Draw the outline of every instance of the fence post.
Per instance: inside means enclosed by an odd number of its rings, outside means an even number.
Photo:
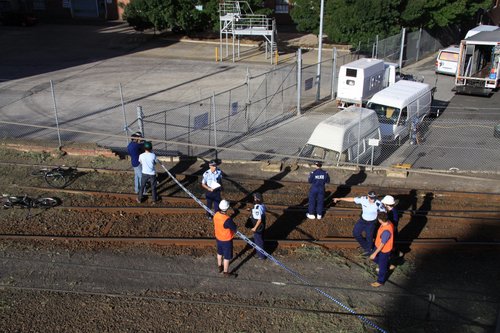
[[[137,111],[137,119],[139,127],[140,132],[141,132],[143,137],[146,137],[143,120],[144,116],[142,108],[142,106],[137,106],[136,113]]]
[[[166,143],[167,139],[167,113],[168,112],[164,111],[164,138],[165,142],[164,145],[164,149],[167,150],[167,141]]]
[[[120,82],[119,85],[119,90],[120,94],[122,111],[123,115],[124,123],[124,129],[126,136],[126,142],[127,146],[129,142],[129,137],[130,137],[128,125],[127,121],[125,108],[124,105],[124,101],[123,97],[122,86]]]
[[[335,46],[332,51],[333,51],[332,59],[332,70],[331,89],[331,100],[335,99],[336,98],[335,93],[336,76],[337,56],[337,50]]]
[[[373,57],[378,59],[378,51],[379,39],[379,35],[376,35],[375,51],[375,57]]]
[[[62,146],[61,138],[60,133],[58,117],[57,107],[54,89],[53,82],[54,81],[50,80],[50,83],[53,101],[54,111],[55,115],[55,119],[57,131],[59,146],[60,149]]]
[[[190,127],[191,121],[191,104],[189,104],[188,107],[188,122],[187,126],[188,130],[188,148],[187,146],[188,154],[186,155],[190,156],[193,151],[193,149],[191,145],[191,136],[190,138],[191,132],[191,125]]]
[[[403,56],[405,40],[405,28],[402,28],[402,30],[401,35],[402,33],[401,40],[400,52],[399,59],[399,68],[402,69]]]
[[[217,142],[217,137],[216,114],[215,96],[215,92],[214,91],[211,99],[212,101],[213,118],[213,122],[214,138],[215,155],[215,159],[218,159]]]
[[[248,66],[247,68],[246,80],[247,90],[247,98],[245,110],[245,116],[246,130],[247,134],[249,132],[250,112],[251,103],[250,98],[250,74]]]
[[[300,116],[301,114],[301,86],[302,86],[301,82],[302,78],[301,79],[302,59],[302,51],[300,47],[297,52],[297,114],[295,115]]]
[[[419,34],[416,47],[416,62],[420,61],[419,60],[420,47],[421,41],[422,32],[422,28],[419,29]]]

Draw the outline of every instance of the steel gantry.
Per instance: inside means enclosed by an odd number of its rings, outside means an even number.
[[[275,19],[266,17],[265,15],[254,14],[247,1],[227,1],[219,4],[220,24],[220,47],[219,60],[222,61],[223,57],[222,55],[223,41],[225,37],[225,56],[228,57],[229,39],[231,35],[232,43],[232,61],[235,62],[235,44],[237,41],[237,57],[240,58],[240,40],[241,36],[263,36],[265,40],[266,59],[268,56],[273,64],[273,55],[277,50],[276,35],[277,35]]]

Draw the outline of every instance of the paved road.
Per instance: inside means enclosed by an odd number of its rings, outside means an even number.
[[[0,120],[54,126],[54,107],[49,80],[54,83],[59,122],[63,127],[87,131],[114,134],[123,134],[124,119],[119,88],[120,83],[126,104],[125,115],[128,121],[135,118],[137,104],[142,105],[148,114],[197,100],[244,83],[248,70],[253,75],[269,71],[272,67],[262,53],[256,53],[254,47],[242,46],[243,59],[235,63],[228,61],[217,63],[213,60],[217,43],[192,43],[180,42],[139,34],[123,25],[106,24],[81,26],[43,25],[28,28],[0,27],[0,45],[9,45],[0,55]],[[384,165],[409,162],[415,168],[448,169],[454,167],[461,169],[498,170],[498,142],[492,138],[492,124],[500,121],[496,107],[500,93],[488,99],[468,96],[456,96],[452,93],[453,77],[433,74],[434,57],[432,56],[404,69],[405,72],[423,75],[426,82],[437,88],[435,95],[436,106],[444,111],[442,116],[429,124],[424,143],[416,147],[403,145],[384,161]],[[230,147],[239,150],[221,152],[221,159],[271,159],[273,154],[295,155],[306,142],[314,127],[321,121],[336,112],[332,102],[288,120],[254,135],[234,141]],[[39,129],[28,129],[22,126],[0,125],[2,136],[26,136],[43,139],[56,139],[56,132]],[[106,145],[122,145],[125,140],[62,132],[63,141],[73,140],[101,142]],[[316,62],[317,52],[304,52],[303,58],[306,65]],[[294,54],[283,54],[280,59],[293,60]],[[248,150],[259,152],[249,156]],[[465,164],[464,154],[470,157]],[[480,105],[481,111],[475,110]]]

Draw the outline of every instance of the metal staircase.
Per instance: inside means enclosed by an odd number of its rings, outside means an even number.
[[[230,1],[219,4],[220,24],[220,52],[219,59],[221,62],[223,58],[222,54],[223,42],[225,36],[225,57],[229,56],[228,52],[229,36],[232,40],[232,60],[235,61],[235,44],[237,41],[237,56],[239,59],[240,53],[240,40],[241,36],[263,36],[265,40],[266,58],[271,58],[271,65],[273,62],[273,55],[277,50],[277,45],[275,37],[277,36],[275,18],[269,18],[264,15],[260,15],[254,14],[247,1]]]

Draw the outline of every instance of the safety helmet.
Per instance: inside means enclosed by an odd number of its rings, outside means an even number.
[[[147,149],[152,149],[152,143],[150,141],[146,141],[144,144],[144,148]]]
[[[257,192],[255,192],[254,194],[253,192],[253,197],[254,201],[264,202],[263,201],[263,197],[261,193]]]
[[[395,205],[395,201],[394,197],[390,195],[386,195],[381,201],[383,204],[393,206],[391,205]]]
[[[222,211],[227,211],[229,209],[230,205],[228,201],[226,200],[222,200],[219,204],[219,209]]]

